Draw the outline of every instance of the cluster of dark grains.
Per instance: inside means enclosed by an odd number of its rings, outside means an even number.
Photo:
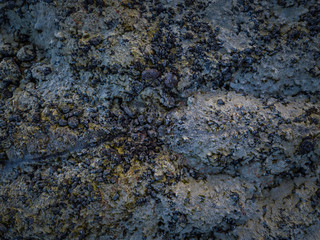
[[[0,32],[7,36],[8,42],[0,35],[0,171],[8,175],[0,179],[0,239],[30,239],[34,237],[53,239],[105,239],[127,239],[131,238],[144,239],[213,239],[228,236],[233,239],[236,227],[248,226],[241,220],[244,192],[220,192],[240,210],[223,217],[221,222],[209,222],[210,230],[202,226],[200,219],[212,213],[206,212],[201,216],[201,211],[216,210],[214,205],[207,208],[208,197],[200,194],[195,198],[187,197],[179,203],[176,189],[188,185],[188,181],[205,185],[211,176],[201,173],[170,150],[171,142],[164,139],[174,130],[168,114],[184,104],[191,95],[214,90],[233,91],[232,84],[240,74],[256,74],[266,61],[282,51],[298,55],[290,60],[293,65],[304,61],[301,52],[310,55],[314,62],[303,70],[316,79],[319,75],[318,61],[320,54],[316,47],[310,47],[319,32],[319,4],[303,0],[274,2],[245,0],[232,1],[230,12],[225,12],[233,26],[224,26],[223,20],[215,18],[209,14],[220,13],[210,4],[219,4],[224,1],[185,0],[181,2],[156,0],[148,1],[137,0],[111,1],[98,0],[66,1],[34,0],[0,1]],[[264,174],[274,176],[274,181],[263,187],[258,184],[253,187],[268,194],[284,180],[314,176],[318,167],[316,161],[304,161],[315,156],[318,144],[315,135],[306,134],[295,147],[295,153],[302,159],[300,165],[287,157],[278,140],[287,141],[287,137],[270,131],[275,125],[257,113],[246,113],[240,108],[226,121],[235,125],[233,129],[243,141],[253,140],[252,147],[262,143],[261,132],[265,140],[264,146],[273,150],[257,149],[254,158],[235,158],[233,153],[216,153],[211,163],[217,167],[219,173],[236,178],[242,174],[242,168],[249,164],[262,163]],[[317,130],[319,124],[318,109],[313,108],[293,120],[277,117],[277,129],[291,123],[310,124]],[[152,215],[142,218],[154,220],[157,231],[154,236],[147,236],[140,220],[135,219],[141,210],[152,206]],[[296,24],[279,24],[275,8],[282,11],[281,19],[294,8],[308,6]],[[273,173],[267,163],[275,152],[283,159],[272,160],[272,164],[289,165],[281,173]],[[252,118],[257,120],[256,129],[234,130],[241,121],[233,122],[239,116],[248,127]],[[229,100],[222,98],[213,103],[219,108],[214,114],[215,120],[220,117]],[[312,216],[318,214],[319,190],[311,193]],[[225,130],[225,125],[217,121],[208,121],[207,125],[212,131]],[[35,29],[42,17],[57,28]],[[272,232],[266,210],[262,208],[265,233]],[[297,203],[296,209],[310,209],[306,198]],[[285,222],[282,218],[276,229],[285,233]],[[254,171],[254,183],[242,183],[250,185],[261,180]],[[199,210],[189,208],[195,201],[199,203]],[[293,232],[303,231],[305,227],[296,225]],[[24,17],[30,22],[21,26],[17,18],[23,21]],[[234,38],[244,38],[244,47]],[[285,239],[276,233],[270,238]],[[289,85],[297,79],[288,78]],[[190,116],[183,116],[181,124]],[[273,96],[280,100],[286,96]],[[272,104],[265,108],[275,109]],[[53,39],[45,39],[48,34]],[[133,235],[140,231],[141,235]]]
[[[311,36],[316,36],[320,31],[320,5],[319,3],[315,5],[311,7],[310,7],[309,11],[301,17],[301,20],[303,20],[307,22],[307,27],[310,32]]]

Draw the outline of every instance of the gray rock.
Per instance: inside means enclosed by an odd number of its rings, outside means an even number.
[[[70,117],[68,120],[68,124],[70,128],[74,129],[78,126],[79,122],[79,121],[77,117]]]
[[[50,65],[38,63],[34,65],[31,68],[32,77],[37,80],[39,81],[42,80],[46,80],[46,76],[50,74],[52,71],[52,69]]]
[[[31,45],[27,45],[23,47],[17,52],[17,57],[20,61],[24,62],[26,61],[30,61],[34,59],[35,58],[35,54],[34,47]]]
[[[19,82],[21,74],[19,67],[16,63],[12,58],[4,58],[0,63],[0,80],[9,84],[11,83],[16,84]]]

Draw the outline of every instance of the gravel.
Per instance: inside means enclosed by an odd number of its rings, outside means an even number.
[[[319,239],[320,110],[319,57],[319,5],[317,1],[221,1],[185,0],[169,1],[121,1],[83,0],[47,1],[0,1],[0,239],[244,239]]]

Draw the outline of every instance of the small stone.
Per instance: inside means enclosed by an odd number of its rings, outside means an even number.
[[[119,199],[119,194],[117,193],[115,193],[113,197],[114,202],[115,201]]]
[[[70,107],[67,105],[64,105],[60,106],[60,111],[64,114],[66,114],[70,112]]]
[[[1,45],[0,46],[0,57],[8,57],[14,55],[13,49],[10,43],[5,43]]]
[[[126,114],[131,118],[133,118],[135,114],[134,114],[128,106],[124,106],[123,109]]]
[[[245,61],[249,66],[252,65],[253,62],[253,58],[251,57],[247,57],[246,56]]]
[[[30,61],[34,59],[35,58],[35,54],[34,49],[32,45],[28,45],[23,47],[18,51],[17,56],[17,57],[20,61],[24,62],[22,61]]]
[[[166,135],[166,130],[164,126],[162,125],[158,128],[158,132],[159,136],[163,137],[164,136]]]
[[[20,116],[16,114],[13,114],[9,116],[9,121],[12,122],[19,122],[21,120]]]
[[[41,119],[41,115],[40,112],[35,112],[32,116],[32,121],[35,123],[39,123]]]
[[[60,32],[56,32],[54,35],[57,39],[61,41],[65,40],[65,36],[63,32],[59,31]]]
[[[145,119],[143,115],[140,115],[138,118],[138,120],[141,126],[142,125],[145,123]]]
[[[148,116],[147,119],[147,121],[150,125],[153,121],[153,117],[152,116]]]
[[[225,103],[222,99],[218,99],[217,103],[220,107],[221,106],[225,105]]]
[[[68,121],[64,120],[65,119],[60,119],[58,123],[60,127],[61,126],[64,127],[62,126],[67,126],[68,125]]]
[[[175,99],[171,96],[165,93],[164,94],[163,92],[162,97],[160,100],[161,104],[166,107],[168,108],[172,108],[176,106]]]
[[[174,88],[176,87],[178,83],[178,79],[177,78],[174,74],[170,73],[167,73],[165,77],[165,79],[164,83],[167,88]]]
[[[115,184],[117,181],[117,177],[113,176],[112,178],[111,176],[110,183]]]
[[[185,39],[186,39],[190,40],[194,38],[194,36],[192,32],[188,31],[185,35]]]
[[[3,128],[7,126],[5,125],[7,125],[5,120],[1,119],[0,120],[0,128]]]
[[[310,138],[305,138],[301,143],[299,147],[299,150],[300,154],[307,154],[313,151],[314,151],[314,143],[312,143]]]
[[[146,69],[148,70],[144,70],[142,73],[142,80],[147,81],[152,81],[156,80],[159,76],[160,74],[158,70],[154,69]]]
[[[13,93],[7,89],[6,88],[3,92],[3,95],[5,99],[8,99],[12,97],[13,95]]]
[[[72,112],[72,116],[74,116],[78,117],[82,115],[82,110],[73,110]]]
[[[68,123],[69,127],[73,129],[77,127],[79,123],[79,121],[76,117],[72,117],[68,119]]]
[[[102,40],[101,36],[97,35],[99,36],[96,36],[90,39],[89,42],[90,44],[94,46],[99,45],[102,41]]]
[[[156,138],[158,134],[157,132],[153,130],[150,130],[147,132],[149,137],[152,138]]]
[[[6,152],[0,150],[0,164],[4,164],[6,160],[7,161],[8,160],[8,156],[7,156]]]
[[[31,67],[31,73],[33,78],[40,81],[41,80],[45,80],[47,75],[49,75],[52,71],[51,67],[49,65],[41,64],[38,63]]]
[[[103,173],[104,177],[105,177],[109,175],[110,175],[111,171],[110,169],[106,169],[106,171],[105,169]]]
[[[21,74],[20,70],[18,66],[12,58],[4,58],[0,63],[0,79],[2,79],[2,81],[7,83],[10,84],[15,84],[19,81]]]

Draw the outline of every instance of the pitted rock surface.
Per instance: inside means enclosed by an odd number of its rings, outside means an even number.
[[[137,239],[225,239],[229,240],[278,239],[320,239],[320,134],[320,34],[319,23],[320,4],[315,0],[234,0],[230,1],[218,0],[147,0],[56,0],[0,0],[0,239],[90,239],[94,240]]]

